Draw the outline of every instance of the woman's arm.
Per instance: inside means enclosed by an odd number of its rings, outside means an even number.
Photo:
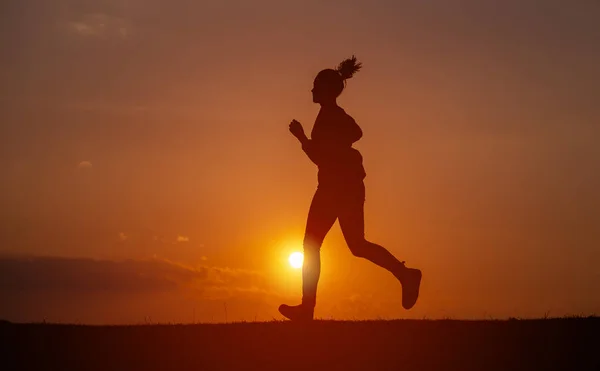
[[[316,146],[315,146],[313,141],[309,139],[308,138],[303,131],[302,135],[301,135],[296,138],[300,141],[302,150],[306,153],[310,160],[317,165],[318,165],[318,152]]]
[[[298,139],[301,144],[303,150],[307,155],[312,162],[318,165],[318,155],[317,150],[313,144],[313,142],[308,138],[304,132],[302,125],[298,121],[294,120],[290,124],[289,129],[292,134]]]
[[[301,141],[302,146],[302,150],[306,153],[309,158],[314,164],[319,165],[319,159],[318,152],[315,147],[312,140],[309,140],[307,137],[305,141]]]

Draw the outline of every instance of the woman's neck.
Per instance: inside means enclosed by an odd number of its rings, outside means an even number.
[[[322,102],[321,105],[322,108],[334,108],[338,106],[337,103],[336,99],[333,99],[333,100]]]

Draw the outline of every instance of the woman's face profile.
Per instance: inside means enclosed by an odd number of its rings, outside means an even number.
[[[312,90],[311,89],[312,94],[312,98],[314,103],[319,103],[321,100],[322,91],[322,87],[318,84],[317,80],[315,79]]]
[[[313,102],[323,104],[336,99],[343,89],[343,84],[338,72],[334,70],[328,69],[320,72],[315,78],[313,84],[313,89],[311,90],[313,97]]]
[[[313,84],[313,89],[311,90],[313,98],[313,103],[321,103],[327,99],[327,97],[331,95],[330,89],[323,79],[318,76],[316,77]]]

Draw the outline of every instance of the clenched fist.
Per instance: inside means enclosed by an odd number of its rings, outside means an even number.
[[[301,123],[296,120],[292,120],[289,126],[289,130],[294,136],[300,140],[307,137],[305,136],[304,130]]]

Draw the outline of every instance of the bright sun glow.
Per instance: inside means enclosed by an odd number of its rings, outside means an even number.
[[[290,255],[288,260],[291,267],[297,269],[301,268],[303,264],[303,253],[299,252],[295,252],[291,254]]]

